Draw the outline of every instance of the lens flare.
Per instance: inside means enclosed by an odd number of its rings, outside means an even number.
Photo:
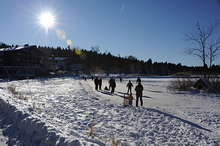
[[[79,55],[81,54],[81,50],[77,48],[76,47],[75,52],[78,56]]]
[[[57,36],[58,35],[62,35],[62,30],[58,29],[56,29]]]
[[[74,50],[77,55],[80,55],[78,56],[82,59],[80,60],[86,60],[87,58],[87,57],[86,53],[77,48],[75,49]]]
[[[80,57],[82,60],[86,60],[87,58],[87,57],[86,53],[82,52],[81,51]]]
[[[58,29],[56,29],[56,32],[58,39],[62,40],[66,38],[66,32],[62,30]]]
[[[66,42],[69,46],[70,45],[72,44],[72,41],[68,39]]]

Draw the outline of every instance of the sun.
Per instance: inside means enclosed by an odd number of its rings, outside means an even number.
[[[53,27],[53,26],[55,23],[55,18],[52,13],[46,12],[42,13],[39,17],[39,21],[41,25],[47,29]]]

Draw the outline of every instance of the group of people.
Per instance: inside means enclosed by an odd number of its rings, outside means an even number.
[[[142,100],[143,92],[143,86],[142,86],[140,77],[138,77],[136,83],[138,84],[135,86],[136,96],[136,105],[138,108],[138,102],[140,98],[141,107],[142,105],[143,107],[143,98]],[[129,104],[132,105],[133,96],[132,95],[132,89],[133,85],[129,79],[129,82],[128,82],[126,87],[128,88],[127,92],[129,99]]]
[[[102,86],[102,78],[100,76],[99,80],[97,76],[94,80],[95,86],[95,90],[99,90],[97,89],[102,90],[101,88]],[[92,78],[92,80],[93,80],[93,79]]]
[[[138,108],[138,104],[140,98],[140,105],[143,106],[143,98],[142,100],[143,92],[143,86],[142,86],[140,77],[138,77],[136,81],[137,85],[136,85],[134,90],[136,91],[136,105]],[[127,92],[129,99],[129,104],[132,105],[133,96],[132,95],[132,89],[133,85],[131,81],[129,79],[129,82],[128,82],[126,87],[128,88]],[[111,90],[112,95],[113,94],[115,90],[116,86],[116,84],[115,79],[111,78],[110,79],[108,82],[109,84],[109,89],[106,85],[105,90]],[[95,80],[93,77],[92,80],[94,79],[95,86],[95,90],[102,90],[102,78],[95,77]],[[121,79],[120,80],[121,82]]]

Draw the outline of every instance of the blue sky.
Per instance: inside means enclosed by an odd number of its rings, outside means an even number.
[[[198,21],[202,25],[216,22],[220,17],[220,2],[217,0],[0,0],[0,42],[8,44],[21,45],[28,44],[32,45],[67,48],[67,40],[71,40],[71,47],[77,46],[90,51],[92,46],[99,46],[100,53],[110,52],[112,55],[124,57],[132,55],[141,60],[147,61],[150,57],[153,62],[166,62],[191,66],[198,66],[202,65],[201,61],[197,57],[191,56],[187,56],[182,52],[190,43],[183,40],[185,31],[191,31],[195,26]],[[39,16],[45,12],[49,12],[54,16],[55,24],[51,27],[47,29],[39,23]],[[57,37],[57,30],[61,30],[65,35],[62,39]],[[220,57],[213,63],[220,64]]]

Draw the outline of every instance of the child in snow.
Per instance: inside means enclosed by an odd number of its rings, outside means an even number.
[[[105,90],[109,90],[106,85],[104,89]]]
[[[129,105],[133,106],[132,105],[132,103],[133,97],[131,92],[129,95]]]

